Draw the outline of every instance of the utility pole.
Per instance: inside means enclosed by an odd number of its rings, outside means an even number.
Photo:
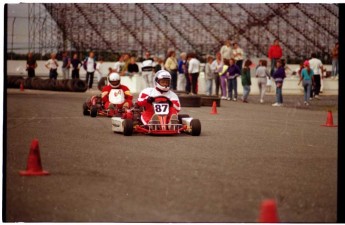
[[[12,35],[11,50],[11,60],[13,60],[13,48],[14,34],[14,22],[15,24],[16,17],[13,18],[12,27]]]

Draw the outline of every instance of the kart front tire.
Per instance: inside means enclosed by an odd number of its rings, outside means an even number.
[[[91,109],[90,116],[92,117],[96,117],[97,116],[98,108],[96,106],[92,106]]]
[[[124,136],[131,136],[133,133],[133,121],[129,119],[125,119],[123,122],[123,126],[124,130],[123,132]]]
[[[199,119],[192,119],[190,124],[191,128],[191,135],[194,136],[199,136],[201,132],[201,123]]]
[[[84,103],[83,106],[83,115],[86,116],[90,115],[90,110],[89,112],[88,107],[86,103]]]

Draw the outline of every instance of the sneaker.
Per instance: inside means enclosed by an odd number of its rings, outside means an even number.
[[[224,96],[221,97],[222,100],[226,100],[227,98]]]
[[[312,101],[313,100],[312,96],[310,99],[309,97],[309,101]]]
[[[237,101],[237,99],[235,98],[233,98],[233,101]]]
[[[315,95],[314,98],[320,100],[320,97],[317,95]]]
[[[228,101],[231,101],[231,98],[227,98]]]
[[[260,103],[264,103],[264,100],[262,99],[260,99]]]
[[[304,105],[307,106],[309,106],[309,103],[305,101],[304,100]]]
[[[279,103],[276,103],[272,104],[272,106],[280,106],[280,104]]]

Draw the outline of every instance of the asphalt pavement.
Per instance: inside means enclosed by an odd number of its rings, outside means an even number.
[[[202,125],[201,135],[196,137],[185,134],[177,136],[149,136],[141,134],[125,136],[111,132],[111,118],[101,117],[93,118],[82,115],[82,104],[92,93],[73,93],[27,90],[23,92],[9,89],[7,95],[6,159],[5,202],[5,219],[10,222],[257,222],[262,201],[266,199],[274,199],[277,204],[278,215],[281,222],[336,222],[337,204],[337,152],[338,128],[319,126],[326,123],[328,110],[331,110],[335,125],[338,119],[337,96],[321,96],[321,100],[314,100],[308,108],[303,105],[303,95],[284,96],[285,107],[272,107],[274,95],[266,96],[265,104],[260,104],[258,96],[250,96],[249,103],[222,101],[216,115],[210,114],[212,107],[184,108],[180,111],[200,120]],[[38,138],[42,164],[44,169],[50,172],[50,176],[38,177],[21,177],[18,172],[26,168],[30,145],[34,138]]]

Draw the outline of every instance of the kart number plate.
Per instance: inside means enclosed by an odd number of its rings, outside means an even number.
[[[154,103],[153,105],[155,114],[158,115],[167,115],[169,112],[169,104],[167,103]]]

